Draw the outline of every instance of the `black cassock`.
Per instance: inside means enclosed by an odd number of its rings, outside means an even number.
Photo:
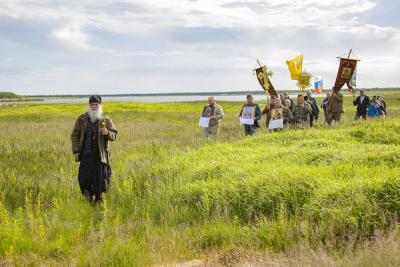
[[[109,176],[107,164],[102,163],[100,159],[100,154],[98,146],[98,120],[94,123],[89,121],[85,134],[85,139],[83,143],[83,147],[80,154],[80,162],[78,178],[79,183],[82,194],[89,198],[90,201],[101,201],[101,194],[108,191],[110,177]]]

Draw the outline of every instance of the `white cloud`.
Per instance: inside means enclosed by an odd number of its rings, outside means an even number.
[[[52,34],[54,38],[55,38],[59,41],[64,45],[71,47],[90,51],[91,50],[96,50],[94,49],[96,48],[89,44],[87,35],[81,31],[81,26],[77,24],[70,24],[60,28],[54,30]]]
[[[198,91],[213,88],[221,90],[257,89],[257,83],[250,74],[257,58],[263,60],[275,73],[273,81],[277,88],[295,88],[295,83],[289,80],[285,60],[303,52],[305,56],[305,66],[309,71],[325,76],[325,84],[333,83],[337,69],[336,57],[352,48],[362,60],[360,64],[362,69],[359,79],[360,84],[366,86],[399,83],[395,71],[400,65],[400,28],[393,26],[384,26],[363,22],[360,18],[364,12],[372,12],[378,3],[373,0],[172,0],[165,1],[127,0],[116,1],[108,0],[55,0],[15,0],[0,2],[0,24],[2,17],[25,23],[35,22],[45,26],[43,35],[51,37],[48,42],[57,44],[56,52],[52,53],[53,46],[45,47],[49,61],[40,63],[25,61],[26,69],[32,69],[28,80],[41,80],[36,88],[52,88],[61,79],[67,79],[67,87],[76,87],[79,92],[84,88],[97,86],[105,91],[107,86],[123,90],[125,84],[135,85],[132,90]],[[67,74],[61,75],[59,71],[35,72],[35,68],[50,70],[54,64],[60,64]],[[22,88],[21,79],[12,81],[3,76],[2,82],[9,83],[10,87]],[[10,54],[19,63],[24,60],[15,55]],[[102,74],[107,63],[107,75]],[[61,50],[64,54],[62,58],[57,54]]]

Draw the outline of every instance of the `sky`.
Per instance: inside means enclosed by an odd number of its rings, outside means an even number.
[[[197,92],[260,90],[259,85],[253,73],[257,58],[274,72],[271,80],[277,90],[296,89],[296,82],[291,80],[285,61],[304,53],[303,68],[315,76],[322,75],[325,89],[333,86],[338,67],[337,57],[347,53],[352,48],[355,55],[361,60],[358,65],[358,87],[387,87],[400,86],[400,16],[400,1],[396,0],[162,0],[78,0],[0,0],[0,91],[12,91],[18,94],[91,94]]]

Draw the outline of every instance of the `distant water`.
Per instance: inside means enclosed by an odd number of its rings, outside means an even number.
[[[106,96],[101,99],[106,102],[135,102],[152,103],[175,102],[184,102],[203,101],[207,101],[207,96],[203,95],[186,95],[181,96]],[[37,104],[47,104],[70,103],[83,103],[88,101],[87,97],[83,98],[46,98],[42,101],[11,102],[0,102],[0,104],[32,103]],[[217,101],[237,101],[244,102],[246,99],[246,95],[217,95],[215,97]],[[254,101],[266,101],[266,95],[253,95]],[[294,95],[288,95],[292,98],[294,98],[298,95],[292,94]]]

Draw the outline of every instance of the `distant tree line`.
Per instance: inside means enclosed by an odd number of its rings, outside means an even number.
[[[0,99],[20,99],[21,97],[12,92],[0,92]]]

